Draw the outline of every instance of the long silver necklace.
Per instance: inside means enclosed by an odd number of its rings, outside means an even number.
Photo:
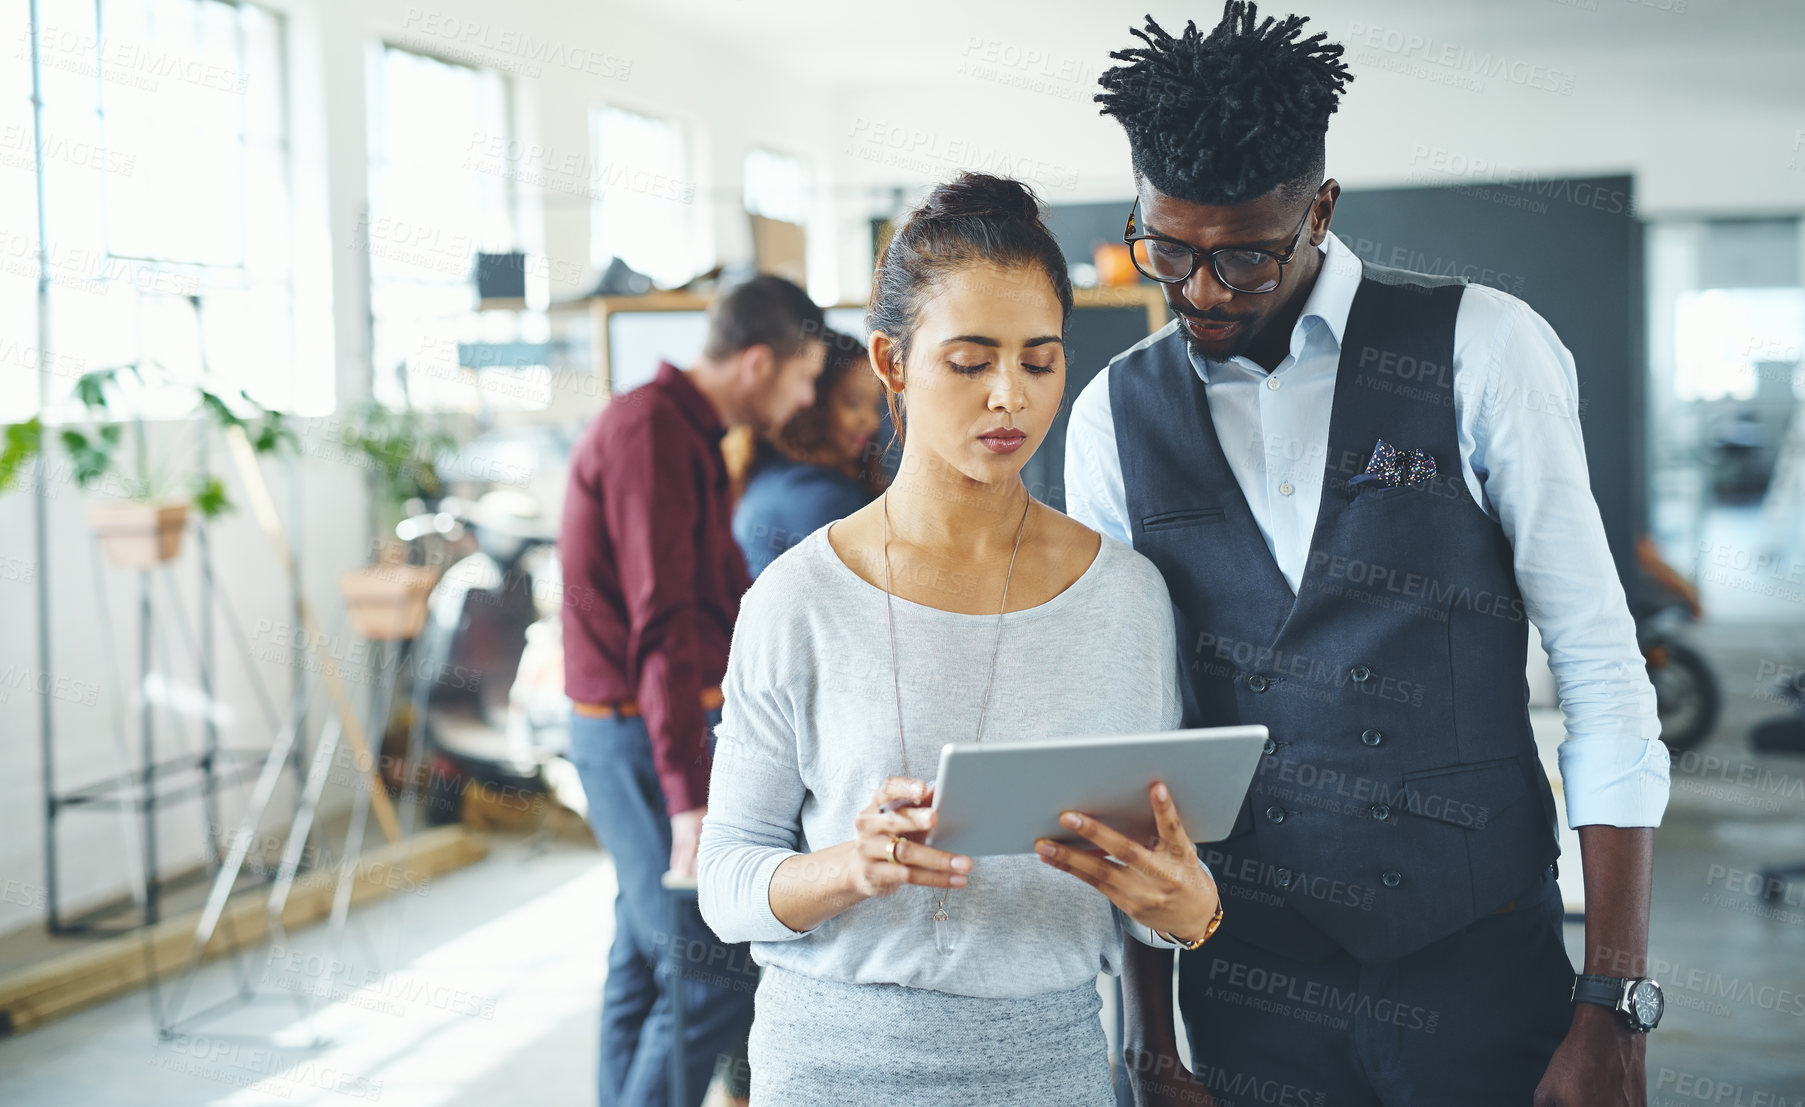
[[[908,777],[908,755],[903,731],[893,611],[893,595],[889,554],[888,493],[888,488],[883,494],[883,553],[885,572],[886,608],[898,741],[903,763],[903,775]],[[1028,511],[1034,499],[1030,493],[1024,505],[1004,583],[1003,594],[997,617],[991,658],[974,741],[981,741],[983,725],[992,691],[1009,586]],[[936,950],[943,956],[954,953],[954,942],[949,913],[946,909],[947,892],[937,891],[934,897],[933,920]]]

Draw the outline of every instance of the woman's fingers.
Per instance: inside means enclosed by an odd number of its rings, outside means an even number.
[[[1064,845],[1048,839],[1040,839],[1036,844],[1037,852],[1045,863],[1075,876],[1113,899],[1124,872],[1123,868],[1103,854]]]
[[[965,886],[972,859],[961,855],[953,855],[908,839],[894,839],[895,847],[892,856],[891,838],[861,837],[860,842],[862,851],[871,863],[868,870],[875,884],[893,886],[912,884],[955,888]]]
[[[861,835],[879,834],[884,835],[916,835],[931,829],[937,817],[935,812],[927,808],[911,808],[889,813],[881,811],[862,813],[855,822]]]
[[[893,861],[904,867],[931,871],[962,874],[970,871],[972,864],[970,857],[946,852],[907,838],[896,839],[893,853],[891,847],[892,837],[888,835],[864,835],[859,840],[862,854],[872,860]]]
[[[886,861],[874,866],[874,879],[881,885],[895,887],[909,884],[945,888],[964,888],[968,878],[964,873],[933,871],[900,864],[891,864]]]
[[[1156,825],[1163,843],[1168,848],[1175,847],[1187,851],[1195,849],[1170,794],[1163,781],[1155,781],[1150,790],[1152,806]]]
[[[1061,814],[1061,824],[1125,864],[1133,864],[1145,856],[1147,848],[1095,819],[1076,812],[1068,811]]]
[[[914,778],[895,776],[887,778],[879,787],[872,806],[880,806],[896,800],[904,800],[911,804],[919,805],[931,802],[931,787],[927,782]]]

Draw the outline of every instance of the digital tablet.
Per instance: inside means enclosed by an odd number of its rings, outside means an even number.
[[[1156,778],[1165,781],[1188,834],[1196,842],[1218,841],[1231,831],[1269,734],[1265,725],[1250,725],[1142,734],[1081,737],[1006,743],[949,743],[942,748],[934,790],[937,821],[925,841],[940,850],[973,856],[1032,853],[1039,837],[1085,846],[1089,843],[1058,823],[1060,812],[1073,809],[1098,819],[1137,841],[1147,842],[1155,830],[1148,789]]]

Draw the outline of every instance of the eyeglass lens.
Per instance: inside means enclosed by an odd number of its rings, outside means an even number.
[[[1277,287],[1282,275],[1281,267],[1275,255],[1261,251],[1227,250],[1211,255],[1217,277],[1229,288],[1245,292],[1265,292]],[[1182,282],[1192,271],[1195,257],[1200,264],[1202,258],[1181,244],[1154,239],[1142,239],[1132,242],[1132,258],[1137,269],[1154,280],[1170,283]]]

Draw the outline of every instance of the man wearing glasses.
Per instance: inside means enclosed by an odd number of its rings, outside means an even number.
[[[1644,978],[1653,832],[1667,802],[1668,762],[1634,630],[1588,482],[1571,357],[1542,318],[1495,288],[1363,264],[1328,230],[1341,187],[1324,173],[1326,124],[1349,77],[1339,46],[1301,36],[1302,18],[1257,21],[1253,5],[1230,2],[1218,27],[1171,36],[1152,21],[1101,80],[1100,103],[1128,132],[1138,194],[1124,235],[1139,271],[1162,285],[1175,322],[1115,359],[1076,400],[1067,437],[1066,498],[1071,515],[1133,546],[1160,566],[1176,607],[1188,726],[1265,723],[1272,737],[1233,832],[1202,851],[1223,892],[1221,930],[1179,960],[1179,993],[1195,1076],[1177,1066],[1167,953],[1129,951],[1127,1059],[1142,1103],[1199,1102],[1198,1084],[1229,1101],[1372,1105],[1644,1103],[1644,1037],[1660,1016],[1660,987]],[[1587,898],[1585,976],[1577,977],[1564,949],[1554,801],[1529,728],[1525,674],[1529,619],[1537,623],[1559,684],[1568,737],[1559,750],[1569,822],[1579,828]],[[1566,405],[1525,404],[1527,395],[1567,397]]]

